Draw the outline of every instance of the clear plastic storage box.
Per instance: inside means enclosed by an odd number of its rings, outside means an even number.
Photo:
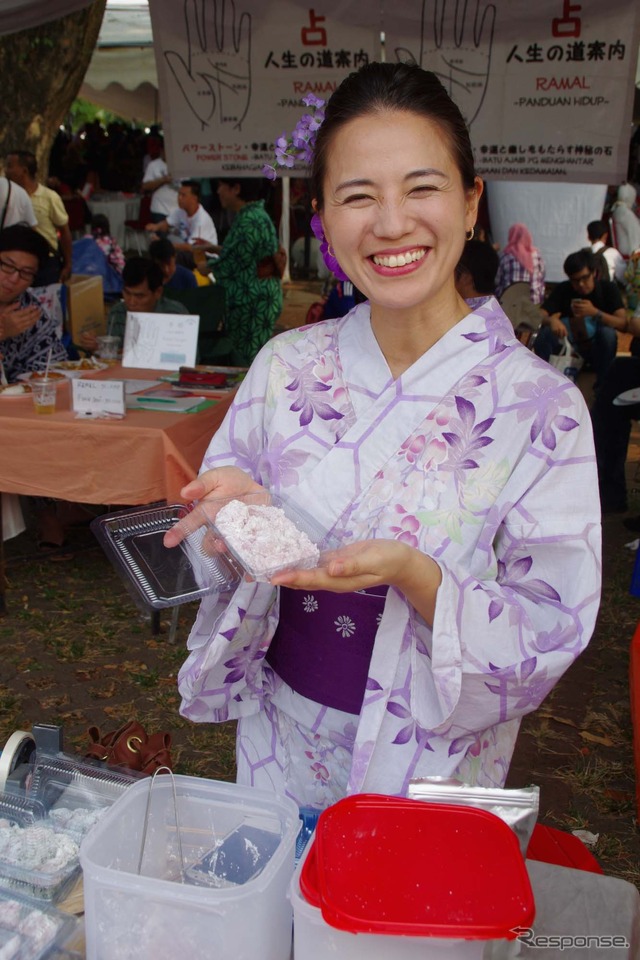
[[[202,501],[196,509],[203,512],[209,521],[219,550],[222,544],[239,569],[256,581],[267,582],[278,573],[293,569],[310,569],[321,564],[322,554],[338,545],[316,522],[309,514],[291,502],[266,491],[233,498],[214,498]],[[226,515],[232,509],[235,515],[232,520]]]
[[[0,891],[0,954],[4,960],[41,960],[46,957],[56,957],[58,948],[64,953],[66,946],[73,937],[80,925],[76,918],[64,913],[49,905],[42,904],[8,891]]]
[[[337,546],[307,513],[283,499],[266,491],[237,497],[211,498],[189,506],[177,504],[123,512],[94,519],[91,527],[136,600],[157,610],[195,600],[213,592],[233,589],[245,575],[262,582],[269,581],[276,573],[289,569],[318,566],[324,552]],[[221,511],[231,503],[242,504],[254,526],[249,533],[236,540],[225,532]],[[184,540],[170,549],[164,545],[164,535],[179,521],[185,533]],[[291,547],[282,542],[282,526],[289,530]]]
[[[161,776],[134,784],[110,809],[83,842],[80,855],[83,869],[87,959],[94,960],[137,960],[141,957],[210,957],[223,960],[290,960],[292,913],[286,892],[294,869],[294,847],[300,823],[297,806],[290,799],[234,784],[183,776]]]
[[[15,889],[26,896],[49,901],[58,901],[64,898],[74,885],[80,873],[79,854],[79,840],[63,830],[57,829],[47,816],[43,805],[37,801],[10,794],[0,794],[0,886]]]
[[[64,754],[52,755],[37,751],[30,780],[28,796],[42,804],[48,820],[57,829],[67,832],[79,842],[126,789],[142,778],[142,774],[124,768],[117,769]]]
[[[531,887],[515,833],[497,816],[475,808],[376,795],[359,794],[345,798],[321,813],[312,842],[307,845],[289,890],[294,912],[294,960],[431,960],[507,960],[520,953],[515,928],[532,926],[535,910]]]

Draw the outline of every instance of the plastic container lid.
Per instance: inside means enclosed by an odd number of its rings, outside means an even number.
[[[533,895],[517,838],[507,824],[491,813],[470,807],[363,794],[345,798],[320,814],[314,843],[299,878],[301,890],[307,902],[320,907],[325,922],[348,932],[467,939],[514,939],[516,926],[531,926],[535,911]]]
[[[181,504],[163,506],[124,511],[94,519],[91,528],[114,566],[135,598],[153,609],[160,609],[196,600],[217,590],[227,589],[241,581],[241,572],[227,555],[210,548],[209,524],[204,513],[193,514],[190,532],[176,548],[164,547],[163,539],[166,532],[179,521],[191,515],[191,507]]]
[[[36,752],[29,784],[29,798],[39,801],[45,812],[48,821],[54,829],[67,833],[79,842],[108,809],[131,785],[144,778],[142,774],[123,768],[112,768],[98,762],[60,753],[52,755],[40,750]]]

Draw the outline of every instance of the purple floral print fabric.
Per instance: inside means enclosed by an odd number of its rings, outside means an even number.
[[[271,340],[259,354],[204,459],[203,468],[236,464],[272,491],[314,511],[317,520],[344,542],[395,537],[432,556],[443,570],[432,629],[395,588],[389,590],[376,637],[363,706],[359,717],[334,711],[294,695],[263,660],[278,618],[278,592],[268,584],[242,583],[233,596],[205,597],[188,641],[190,654],[180,673],[181,713],[200,723],[240,718],[239,769],[245,781],[287,790],[300,801],[325,806],[344,792],[375,791],[403,795],[412,777],[440,775],[487,786],[504,784],[522,715],[536,708],[590,640],[600,597],[600,522],[597,479],[589,415],[580,393],[572,383],[522,346],[494,298],[469,302],[472,311],[399,378],[394,381],[371,329],[368,304],[360,304],[347,317],[289,331]],[[293,755],[283,759],[284,739]],[[295,766],[295,786],[286,780]]]

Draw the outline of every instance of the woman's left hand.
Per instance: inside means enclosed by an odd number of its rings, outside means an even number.
[[[401,541],[380,539],[357,542],[327,553],[322,559],[322,565],[310,570],[287,571],[274,576],[271,581],[275,585],[302,590],[326,590],[339,593],[352,592],[384,584],[397,587],[430,624],[433,620],[436,593],[442,577],[438,564],[430,557]]]

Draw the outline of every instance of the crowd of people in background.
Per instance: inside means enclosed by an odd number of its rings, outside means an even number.
[[[5,154],[5,177],[0,179],[1,229],[19,221],[34,229],[45,242],[33,257],[36,272],[0,257],[5,288],[20,282],[29,274],[28,288],[66,280],[75,266],[68,218],[61,198],[71,194],[88,200],[100,191],[136,192],[149,198],[148,246],[143,257],[126,256],[104,215],[87,212],[85,246],[74,255],[105,258],[105,299],[119,301],[112,306],[110,324],[122,336],[128,309],[174,312],[184,309],[171,295],[216,281],[225,288],[230,335],[237,363],[250,364],[262,345],[272,336],[282,309],[282,263],[278,257],[276,193],[265,180],[214,179],[180,180],[173,177],[165,159],[162,132],[156,127],[146,131],[120,123],[101,124],[98,120],[86,124],[77,135],[61,128],[51,150],[48,177],[38,170],[35,156],[17,145]],[[465,300],[495,295],[513,324],[519,339],[547,361],[568,348],[595,372],[596,442],[601,449],[601,483],[604,509],[627,509],[624,471],[631,419],[640,416],[640,407],[612,410],[621,383],[640,388],[640,318],[629,317],[640,305],[640,224],[635,187],[627,183],[610,191],[601,219],[586,224],[584,247],[568,252],[564,264],[565,282],[549,283],[542,254],[526,223],[512,223],[502,249],[491,238],[486,208],[481,213],[474,238],[467,241],[455,272],[456,290]],[[17,329],[11,308],[4,307],[1,348],[12,374],[42,359],[44,347],[35,343],[41,331],[48,349],[52,324],[41,302],[39,319],[26,330]],[[292,179],[292,271],[314,273],[316,239],[309,240],[310,196],[307,179]],[[364,298],[354,283],[325,274],[325,298],[309,310],[309,321],[344,315]],[[620,333],[634,333],[630,358],[617,358]],[[92,352],[97,344],[87,341],[66,346]],[[22,321],[26,322],[26,294],[21,292]],[[29,300],[31,313],[38,308]]]

